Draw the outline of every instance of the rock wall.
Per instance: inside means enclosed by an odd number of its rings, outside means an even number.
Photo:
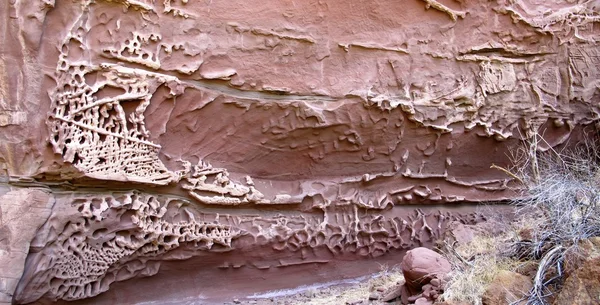
[[[39,228],[45,223],[51,212],[54,202],[53,198],[43,191],[36,189],[22,189],[20,190],[10,191],[0,196],[0,285],[0,304],[10,304],[13,298],[14,292],[23,273],[25,265],[25,260],[30,249],[30,244],[36,235]]]
[[[332,1],[102,0],[11,0],[0,3],[0,166],[3,191],[24,192],[31,188],[43,189],[53,204],[50,212],[30,212],[43,223],[25,223],[33,246],[18,255],[26,262],[19,286],[6,293],[17,303],[95,298],[94,303],[128,303],[218,296],[220,284],[235,287],[237,294],[368,273],[378,262],[395,261],[408,249],[433,243],[449,221],[476,222],[484,218],[471,203],[515,198],[516,181],[490,165],[509,166],[509,151],[535,134],[543,134],[542,150],[565,144],[598,121],[600,84],[598,36],[600,9],[595,1],[478,0]],[[178,283],[179,294],[151,287]],[[244,276],[256,281],[248,290],[235,279]],[[3,218],[12,199],[1,198]],[[201,278],[211,282],[198,288]]]

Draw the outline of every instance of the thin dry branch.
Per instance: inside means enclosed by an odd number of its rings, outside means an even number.
[[[509,170],[494,164],[493,163],[490,167],[490,168],[497,169],[503,172],[513,178],[520,182],[521,184],[525,184],[525,182],[519,177],[513,173],[509,171]]]

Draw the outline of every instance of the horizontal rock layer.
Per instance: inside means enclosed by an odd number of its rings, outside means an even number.
[[[36,234],[14,300],[18,302],[85,299],[105,292],[112,283],[134,278],[147,288],[159,280],[139,280],[146,275],[172,283],[179,277],[222,278],[223,284],[240,273],[251,277],[286,275],[287,269],[305,273],[309,265],[330,266],[331,277],[365,274],[352,268],[355,259],[368,258],[364,266],[392,258],[413,247],[432,243],[450,219],[474,222],[482,217],[460,203],[504,200],[516,197],[518,184],[497,167],[510,167],[510,152],[535,135],[544,135],[539,149],[549,149],[578,139],[598,118],[598,7],[592,2],[429,0],[391,1],[295,1],[13,0],[0,4],[0,155],[1,183],[15,189],[41,187],[57,200],[46,222]],[[302,280],[293,276],[292,285],[320,278],[310,271]],[[135,285],[128,281],[110,287],[120,292]],[[162,298],[137,295],[120,303]],[[192,282],[184,286],[188,296],[197,293]],[[181,266],[199,266],[193,271]]]
[[[443,232],[448,223],[458,220],[469,224],[483,220],[485,216],[470,211],[471,207],[443,209],[432,208],[416,209],[397,208],[384,211],[349,205],[315,206],[312,212],[280,211],[259,212],[246,209],[226,211],[207,208],[201,209],[188,200],[132,191],[123,193],[104,194],[82,193],[57,196],[54,209],[32,243],[25,270],[15,297],[16,303],[29,303],[42,297],[52,300],[74,300],[92,297],[106,291],[112,283],[138,277],[151,276],[159,272],[161,264],[170,261],[207,259],[196,262],[202,267],[190,273],[202,272],[204,277],[211,276],[216,278],[241,268],[260,274],[275,273],[278,268],[320,265],[342,259],[380,258],[387,253],[400,253],[404,250],[423,245],[431,245]],[[348,270],[350,274],[360,274],[360,270]],[[187,284],[180,285],[189,289]]]

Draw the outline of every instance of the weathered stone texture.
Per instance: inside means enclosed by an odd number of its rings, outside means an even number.
[[[15,301],[73,300],[97,296],[96,303],[126,303],[175,298],[149,288],[158,283],[175,283],[181,277],[193,278],[178,286],[190,297],[205,293],[229,279],[245,275],[275,288],[369,272],[354,267],[353,260],[367,258],[364,266],[391,259],[390,253],[402,254],[408,249],[432,243],[450,221],[473,224],[484,217],[462,203],[501,200],[514,197],[515,180],[490,165],[509,166],[508,151],[535,134],[544,134],[543,150],[566,143],[598,120],[599,51],[597,44],[600,10],[594,2],[523,0],[290,1],[72,0],[0,0],[0,182],[4,185],[44,188],[58,200],[48,221],[36,234]],[[286,284],[269,278],[301,271]],[[203,276],[210,281],[199,293],[197,282]],[[121,299],[125,290],[138,291]],[[27,231],[39,227],[31,222]]]
[[[600,237],[595,237],[582,241],[578,251],[573,258],[573,262],[577,262],[574,267],[572,261],[568,269],[573,269],[566,275],[566,279],[560,292],[558,292],[554,304],[558,305],[571,304],[597,304],[600,300]]]

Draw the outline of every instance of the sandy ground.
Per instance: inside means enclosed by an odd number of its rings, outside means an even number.
[[[294,289],[272,291],[242,299],[233,300],[223,304],[232,305],[238,304],[247,305],[253,304],[258,305],[298,305],[302,304],[311,305],[329,305],[388,304],[395,304],[393,303],[386,303],[376,300],[385,291],[403,281],[402,272],[397,268],[386,270],[360,278],[336,282],[314,284],[314,285],[298,287]]]

